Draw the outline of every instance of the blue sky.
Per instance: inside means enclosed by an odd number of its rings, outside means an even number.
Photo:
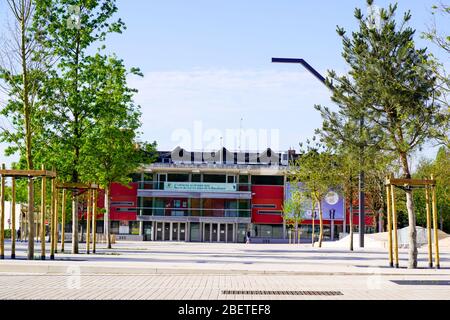
[[[230,138],[240,127],[250,133],[257,133],[258,142],[246,143],[241,141],[241,148],[260,149],[268,145],[279,150],[285,150],[291,147],[298,149],[298,143],[312,136],[315,128],[321,127],[321,116],[313,109],[314,104],[332,105],[329,99],[330,92],[313,77],[296,65],[271,64],[271,57],[296,57],[305,59],[324,75],[329,68],[342,73],[347,69],[341,56],[341,42],[335,31],[337,24],[350,31],[357,27],[353,14],[354,8],[359,7],[366,11],[366,2],[362,0],[333,1],[329,0],[306,1],[296,0],[192,0],[188,1],[176,0],[155,1],[135,0],[118,0],[119,16],[127,24],[127,30],[122,34],[109,36],[106,43],[108,50],[123,58],[128,66],[138,66],[145,74],[144,78],[130,78],[130,85],[140,90],[134,100],[141,105],[143,115],[142,140],[157,140],[160,149],[171,149],[178,145],[191,149],[211,149],[223,145],[231,149],[237,149],[240,143]],[[412,12],[411,25],[416,28],[418,35],[432,23],[431,6],[438,0],[399,0],[399,15],[409,8]],[[434,46],[417,37],[418,46],[427,46],[437,53]],[[422,154],[429,157],[433,157],[436,149],[427,147]],[[389,1],[374,1],[378,7],[388,6]]]

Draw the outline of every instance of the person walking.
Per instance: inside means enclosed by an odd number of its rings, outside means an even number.
[[[21,232],[20,228],[18,229],[16,235],[17,233],[17,239],[20,243],[21,241]]]
[[[246,236],[246,244],[249,244],[250,242],[250,237],[251,233],[250,230],[248,230]]]

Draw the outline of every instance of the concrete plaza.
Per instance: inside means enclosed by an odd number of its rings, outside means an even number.
[[[307,244],[296,245],[282,244],[234,244],[212,243],[142,242],[119,242],[109,250],[99,243],[96,254],[85,254],[84,245],[79,246],[81,254],[57,253],[55,261],[29,261],[25,260],[25,243],[18,244],[16,261],[8,259],[10,244],[6,242],[6,259],[0,262],[0,299],[213,299],[424,299],[450,299],[450,251],[444,249],[441,253],[441,270],[427,268],[427,254],[424,248],[419,249],[419,269],[407,270],[407,250],[400,250],[400,269],[388,268],[387,250],[355,248],[355,252],[334,248],[314,248]],[[35,255],[40,255],[38,243]],[[70,244],[66,244],[66,251],[70,248]]]

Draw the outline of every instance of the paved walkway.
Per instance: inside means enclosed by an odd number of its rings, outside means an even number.
[[[231,244],[209,243],[145,242],[123,242],[115,244],[109,251],[102,243],[98,246],[96,254],[85,254],[84,243],[80,247],[80,254],[76,255],[68,253],[56,253],[56,261],[44,260],[26,261],[26,244],[18,244],[17,259],[0,261],[0,272],[14,272],[65,273],[64,267],[77,266],[81,268],[83,273],[157,273],[177,271],[184,273],[223,273],[227,274],[246,273],[262,273],[342,275],[377,273],[386,274],[411,274],[450,275],[450,252],[441,252],[441,270],[426,268],[428,264],[427,253],[424,248],[419,249],[419,269],[413,270],[406,269],[407,263],[407,253],[405,249],[400,250],[400,269],[388,268],[388,256],[386,251],[382,249],[369,249],[355,248],[354,253],[345,249],[331,248],[318,248],[305,244],[298,245],[280,244]],[[7,242],[6,247],[6,257],[9,257],[9,246]],[[35,255],[40,257],[40,251],[37,244]],[[71,246],[66,246],[66,250]]]
[[[313,248],[309,245],[267,244],[210,244],[200,243],[122,242],[114,245],[112,250],[106,250],[102,244],[98,246],[97,254],[56,254],[56,261],[25,261],[25,244],[18,244],[17,260],[0,260],[0,299],[234,299],[450,299],[450,252],[441,253],[441,270],[424,268],[427,264],[427,254],[423,249],[419,249],[419,269],[411,270],[405,268],[407,263],[407,251],[401,249],[400,256],[402,269],[387,268],[387,253],[382,250],[357,248],[353,253],[343,249]],[[340,295],[310,295],[310,291],[320,294],[330,290]],[[400,280],[412,280],[420,282],[405,284],[391,282]],[[225,290],[253,291],[248,293],[234,292],[226,294]],[[273,291],[292,291],[279,294]],[[40,255],[37,245],[36,255]],[[79,248],[83,253],[84,247]]]

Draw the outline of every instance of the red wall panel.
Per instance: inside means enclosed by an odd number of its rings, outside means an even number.
[[[252,223],[271,224],[283,224],[282,214],[260,214],[257,212],[261,210],[266,211],[282,211],[282,208],[284,196],[284,186],[266,186],[252,185]],[[273,205],[276,207],[270,208],[254,208],[259,205]]]

